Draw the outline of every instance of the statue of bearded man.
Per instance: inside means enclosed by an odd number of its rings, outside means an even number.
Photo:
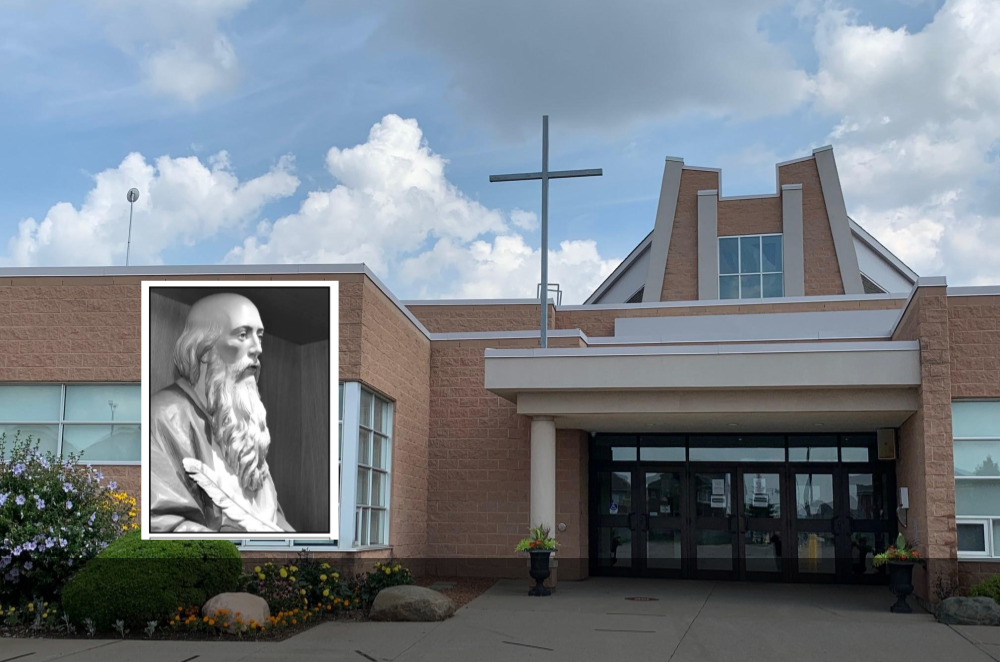
[[[245,532],[254,533],[292,531],[281,510],[266,459],[270,441],[265,412],[257,387],[262,350],[263,324],[256,306],[248,298],[232,293],[209,295],[192,305],[183,333],[175,345],[173,359],[181,378],[152,396],[150,404],[150,528],[153,533],[224,532]]]

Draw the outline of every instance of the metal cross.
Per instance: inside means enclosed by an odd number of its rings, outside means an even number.
[[[496,175],[490,175],[489,182],[498,182],[536,180],[541,180],[542,184],[541,228],[541,244],[540,343],[541,348],[547,348],[547,316],[548,282],[548,187],[549,179],[602,176],[602,169],[548,171],[548,116],[544,115],[542,129],[542,171],[538,172]]]

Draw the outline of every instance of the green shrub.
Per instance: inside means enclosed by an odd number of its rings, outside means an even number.
[[[977,584],[970,589],[969,594],[972,597],[989,597],[1000,603],[1000,575],[995,575]]]
[[[0,434],[0,578],[0,603],[24,606],[35,599],[54,600],[68,578],[123,532],[137,527],[134,498],[117,491],[114,481],[102,485],[103,475],[96,469],[79,464],[80,455],[70,453],[62,459],[50,452],[40,453],[38,441],[16,434],[9,450],[5,434]]]
[[[142,541],[137,530],[122,536],[86,565],[64,588],[62,606],[74,622],[82,623],[85,618],[91,618],[99,629],[106,630],[118,619],[125,620],[128,627],[141,628],[153,620],[166,621],[180,606],[201,605],[214,595],[237,590],[242,570],[241,554],[232,542],[221,540],[192,541],[182,540]]]
[[[376,562],[373,570],[357,577],[356,582],[356,593],[365,609],[370,608],[380,590],[394,586],[413,584],[414,582],[411,572],[406,568],[397,563],[396,564]]]

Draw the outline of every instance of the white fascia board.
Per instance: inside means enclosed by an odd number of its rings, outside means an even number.
[[[434,299],[412,300],[404,300],[400,303],[409,307],[424,306],[476,306],[499,305],[538,305],[540,301],[536,298],[513,298],[509,299]],[[548,304],[554,304],[554,299],[548,298]]]
[[[952,296],[958,297],[969,296],[1000,296],[1000,285],[990,285],[986,286],[971,286],[947,287],[947,294],[950,298]]]
[[[540,338],[540,330],[521,330],[519,331],[499,331],[431,333],[429,338],[433,341],[484,340],[523,339]],[[577,338],[589,342],[588,336],[579,329],[553,329],[547,331],[547,336],[551,338]]]
[[[853,234],[871,249],[877,253],[892,267],[912,283],[916,282],[918,275],[876,239],[848,215],[849,224]]]
[[[584,305],[589,305],[594,301],[598,299],[618,280],[626,273],[631,266],[650,246],[652,242],[653,233],[651,230],[646,236],[629,254],[621,263],[584,302]]]
[[[677,301],[625,304],[560,305],[556,307],[556,311],[583,311],[643,308],[691,308],[696,307],[777,305],[799,303],[822,303],[883,300],[903,300],[909,296],[909,292],[878,294],[810,296],[798,297],[787,297],[751,300],[747,299],[730,299]]]
[[[905,342],[843,343],[808,343],[779,345],[694,347],[589,348],[581,350],[486,350],[485,388],[505,397],[521,392],[617,390],[828,388],[916,387],[920,385],[920,356],[918,341]]]
[[[253,275],[365,274],[400,311],[429,339],[430,335],[428,330],[364,263],[349,264],[307,264],[303,265],[289,264],[261,265],[179,265],[120,267],[12,267],[0,268],[0,278],[37,277],[129,277],[192,275],[206,276]],[[182,286],[183,281],[179,281],[177,286]]]

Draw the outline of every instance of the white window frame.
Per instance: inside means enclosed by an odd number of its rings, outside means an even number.
[[[974,558],[978,559],[991,558],[993,549],[992,532],[992,520],[988,518],[962,517],[956,517],[956,534],[958,525],[981,525],[984,531],[985,550],[980,552],[974,551],[959,551],[959,556],[963,558]]]
[[[978,560],[1000,558],[1000,554],[996,554],[993,536],[994,527],[1000,520],[1000,509],[994,513],[984,513],[977,515],[966,515],[960,516],[956,514],[956,537],[958,524],[982,524],[985,529],[986,552],[978,552],[958,551],[958,559],[974,559]],[[998,427],[997,436],[975,437],[953,437],[953,450],[955,442],[1000,442],[1000,427]],[[991,481],[1000,485],[1000,476],[956,476],[956,492],[959,481]],[[996,402],[993,400],[977,400],[981,402]],[[975,402],[975,400],[960,402]],[[1000,462],[1000,457],[995,459]]]
[[[388,416],[387,437],[389,445],[386,465],[387,477],[385,511],[385,530],[388,538],[391,516],[391,493],[395,406],[392,400],[358,382],[339,382],[343,392],[343,405],[338,423],[343,435],[339,469],[341,473],[339,506],[340,510],[338,539],[334,541],[306,541],[296,544],[294,538],[283,540],[232,540],[244,551],[272,551],[276,549],[296,551],[307,550],[314,552],[357,552],[376,549],[388,549],[391,545],[354,545],[357,506],[356,499],[358,456],[360,433],[361,394],[363,389],[385,401],[389,406]]]
[[[95,421],[78,421],[66,420],[65,414],[67,387],[88,386],[133,386],[137,389],[141,389],[141,384],[134,382],[82,382],[66,383],[44,382],[7,382],[0,383],[0,387],[9,386],[60,386],[60,395],[58,419],[49,421],[0,421],[1,425],[26,426],[57,426],[57,443],[56,454],[59,459],[63,457],[64,426],[70,426],[132,426],[141,428],[141,421],[137,420]],[[96,460],[87,458],[86,453],[79,464],[101,466],[141,466],[141,459],[131,460]],[[136,442],[141,445],[141,433]]]
[[[362,465],[359,460],[355,462],[355,483],[358,469],[365,468],[370,472],[382,474],[385,487],[385,498],[383,506],[373,506],[371,485],[375,482],[369,479],[369,486],[367,504],[355,504],[355,515],[360,523],[363,517],[368,519],[368,529],[370,534],[371,511],[376,510],[383,512],[381,528],[379,532],[379,538],[385,542],[370,544],[360,544],[357,539],[359,533],[356,522],[353,539],[356,547],[377,547],[386,546],[388,542],[391,491],[392,435],[394,414],[393,405],[391,401],[370,389],[362,387],[362,396],[366,392],[372,396],[372,423],[369,427],[368,421],[359,421],[357,449],[361,439],[360,431],[363,429],[371,434],[374,448],[374,441],[376,437],[382,437],[388,445],[384,468],[377,468],[372,464]],[[386,416],[386,425],[384,432],[377,432],[374,425],[375,399],[381,400],[384,404]],[[356,489],[352,494],[356,498]],[[359,420],[361,410],[359,406]]]
[[[783,233],[765,233],[761,234],[733,235],[721,236],[717,237],[717,261],[719,269],[717,276],[717,296],[719,300],[734,301],[746,300],[750,301],[770,299],[779,299],[784,297],[785,289],[784,284],[784,246]],[[782,237],[782,271],[763,271],[763,238],[774,236]],[[741,250],[740,246],[742,238],[759,238],[759,256],[760,272],[741,272]],[[721,247],[722,241],[727,239],[736,239],[738,248],[737,255],[737,273],[723,274],[721,270]],[[761,296],[753,299],[742,299],[742,278],[745,274],[747,276],[756,275],[760,277],[760,290]],[[764,297],[763,275],[782,275],[782,294],[778,297]],[[734,299],[721,299],[721,277],[736,277],[738,285],[738,297]]]

